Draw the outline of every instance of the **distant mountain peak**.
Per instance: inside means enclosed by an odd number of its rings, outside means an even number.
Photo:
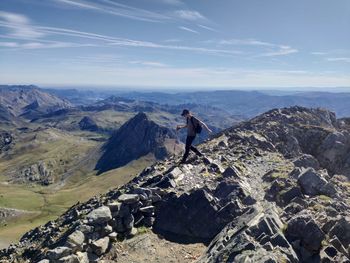
[[[114,133],[103,147],[103,153],[95,168],[100,172],[100,173],[123,166],[129,162],[151,153],[158,159],[164,159],[171,151],[171,147],[168,147],[168,140],[173,140],[175,144],[175,135],[170,129],[161,126],[149,119],[145,113],[139,112],[132,118],[123,125]]]

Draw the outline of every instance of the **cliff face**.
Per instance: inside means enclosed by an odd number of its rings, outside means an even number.
[[[155,247],[165,239],[172,243],[175,250],[168,248],[168,255],[175,254],[176,244],[205,243],[200,255],[182,256],[181,262],[267,262],[349,262],[350,228],[350,190],[346,164],[348,141],[344,139],[349,131],[341,127],[333,114],[325,110],[294,107],[286,109],[273,110],[226,131],[199,146],[205,157],[190,157],[191,164],[177,166],[174,158],[161,161],[146,169],[129,183],[102,196],[95,197],[85,203],[75,205],[59,218],[33,230],[24,235],[19,243],[1,252],[0,257],[7,262],[18,260],[33,262],[77,262],[101,262],[107,260],[126,262],[145,262],[134,256],[148,244],[144,241],[126,251],[122,249],[134,239],[140,240],[139,235],[149,236],[145,228],[160,236],[151,244]],[[156,250],[148,256],[148,262],[163,262],[160,252]],[[335,166],[345,174],[334,171]]]
[[[96,168],[100,173],[123,166],[133,160],[137,159],[150,153],[154,154],[157,159],[164,159],[171,151],[171,147],[167,145],[169,139],[173,140],[172,148],[175,141],[175,135],[170,129],[163,127],[148,119],[147,115],[144,113],[138,113],[113,134],[106,144],[102,148],[103,153],[96,166]]]

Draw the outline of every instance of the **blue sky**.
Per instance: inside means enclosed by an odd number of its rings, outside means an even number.
[[[45,86],[101,86],[121,87],[126,86],[160,88],[248,88],[323,87],[350,87],[350,0],[151,0],[0,0],[0,84],[35,84]]]

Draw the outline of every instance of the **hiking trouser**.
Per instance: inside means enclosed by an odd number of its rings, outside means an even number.
[[[196,136],[187,136],[186,141],[185,152],[183,156],[182,162],[185,162],[189,154],[190,149],[191,150],[197,154],[198,156],[202,156],[201,152],[196,148],[197,147],[192,146],[192,144]]]

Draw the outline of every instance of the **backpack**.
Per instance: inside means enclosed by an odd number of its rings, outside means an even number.
[[[194,118],[192,115],[191,120],[192,126],[193,126],[195,131],[197,134],[201,133],[202,129],[202,127],[198,121],[197,119],[197,125],[195,125],[193,119]]]

